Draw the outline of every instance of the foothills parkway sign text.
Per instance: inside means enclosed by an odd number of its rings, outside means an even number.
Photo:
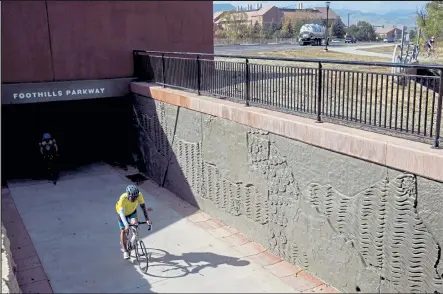
[[[2,104],[14,104],[33,103],[57,101],[63,101],[87,99],[117,97],[121,97],[129,94],[130,83],[135,79],[132,78],[123,78],[119,79],[93,80],[71,81],[52,82],[42,83],[28,83],[6,84],[2,84]]]

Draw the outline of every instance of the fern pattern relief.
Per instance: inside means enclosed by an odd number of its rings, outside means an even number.
[[[387,177],[363,189],[354,195],[345,195],[332,186],[319,183],[298,183],[291,167],[267,132],[250,128],[246,133],[249,174],[257,179],[260,189],[252,183],[235,182],[225,178],[217,166],[204,160],[202,154],[203,142],[188,142],[176,137],[174,151],[183,174],[195,195],[209,202],[219,209],[237,217],[244,217],[262,226],[268,233],[268,248],[282,258],[314,273],[319,264],[335,263],[348,271],[358,267],[358,272],[352,274],[356,281],[365,279],[365,272],[372,276],[367,278],[368,291],[378,289],[383,283],[385,288],[401,292],[436,292],[443,293],[443,278],[437,269],[443,268],[440,263],[441,247],[420,218],[417,208],[417,177],[411,174],[400,174],[391,178]],[[164,104],[156,102],[157,117],[149,117],[134,108],[136,119],[150,142],[144,143],[154,145],[163,156],[169,156],[166,152],[171,130],[166,123]],[[327,272],[331,281],[336,281],[333,273]],[[382,283],[375,286],[378,276]],[[340,256],[332,256],[337,249]],[[328,240],[323,244],[311,244]]]
[[[269,201],[268,205],[269,209],[269,217],[272,223],[285,227],[288,225],[290,216],[295,204],[299,197],[300,192],[292,173],[284,157],[280,156],[278,151],[270,142],[268,133],[262,131],[250,129],[247,134],[250,168],[252,172],[257,171],[264,179],[268,184]]]
[[[262,197],[258,192],[256,187],[250,184],[236,183],[230,181],[222,177],[220,172],[216,166],[205,161],[203,164],[203,187],[202,198],[209,200],[217,207],[235,216],[238,216],[242,215],[258,223],[263,225],[267,223],[269,219],[268,212],[268,208],[269,202],[267,197]]]
[[[416,184],[416,179],[414,175],[402,174],[391,180],[386,179],[352,197],[344,196],[328,186],[323,187],[317,184],[308,185],[307,200],[320,213],[326,216],[334,229],[352,241],[356,249],[364,260],[366,265],[376,268],[383,279],[389,283],[399,292],[442,292],[442,280],[435,267],[439,259],[439,246],[419,218],[416,210],[417,192],[415,188]]]

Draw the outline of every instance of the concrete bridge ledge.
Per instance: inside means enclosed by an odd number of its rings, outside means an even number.
[[[155,84],[140,82],[131,82],[131,91],[136,94],[149,97],[170,104],[233,121],[245,125],[267,131],[329,150],[385,166],[419,175],[424,177],[443,182],[443,150],[431,149],[429,145],[404,139],[330,123],[318,124],[311,119],[255,107],[247,107],[238,103],[195,94],[173,89],[163,88]]]

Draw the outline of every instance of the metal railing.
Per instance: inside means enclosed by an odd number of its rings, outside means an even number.
[[[175,52],[162,52],[139,50],[133,50],[134,74],[139,80],[154,82],[166,86],[203,93],[252,105],[315,118],[317,122],[327,121],[427,142],[432,141],[433,148],[439,148],[442,133],[443,73],[443,65],[398,64],[382,62],[345,61],[321,59],[273,58],[258,56],[239,56]]]

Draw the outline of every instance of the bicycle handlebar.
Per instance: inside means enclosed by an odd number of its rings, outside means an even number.
[[[129,227],[137,227],[138,225],[147,224],[145,220],[145,222],[141,222],[139,220],[137,224],[128,224]],[[152,222],[148,225],[150,226],[149,229],[150,231],[152,228]]]
[[[140,222],[140,221],[136,224],[129,224],[129,226],[135,226],[143,224],[148,224],[145,222]],[[152,225],[152,224],[153,223],[149,224]]]

